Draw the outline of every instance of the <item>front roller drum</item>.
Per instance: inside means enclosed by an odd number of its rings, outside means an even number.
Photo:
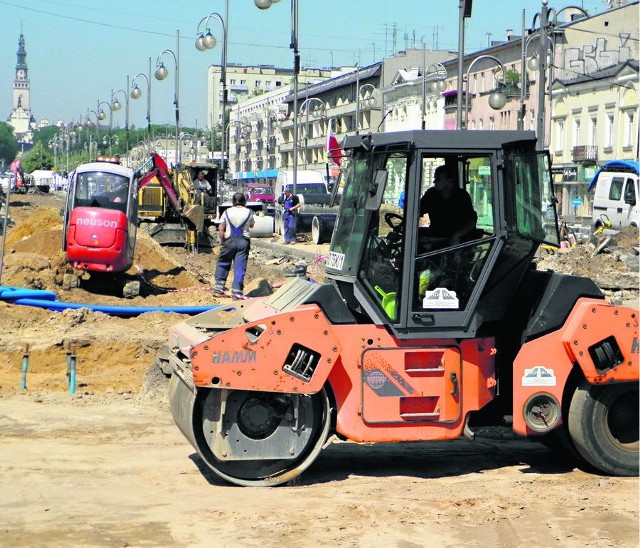
[[[234,390],[200,389],[196,392],[174,373],[170,389],[171,411],[178,426],[211,470],[223,479],[239,485],[250,486],[277,485],[291,480],[301,474],[316,458],[328,438],[330,427],[330,404],[325,390],[313,395],[303,395]]]

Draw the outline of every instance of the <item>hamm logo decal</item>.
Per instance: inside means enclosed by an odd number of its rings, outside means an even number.
[[[214,352],[212,356],[212,364],[226,364],[249,363],[256,363],[256,351],[226,351],[224,352]]]

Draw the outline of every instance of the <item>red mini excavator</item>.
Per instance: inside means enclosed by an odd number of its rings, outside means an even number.
[[[63,248],[69,261],[77,271],[108,275],[112,278],[127,271],[133,265],[138,217],[138,191],[152,181],[159,181],[173,209],[194,226],[201,225],[203,217],[202,206],[193,205],[185,206],[176,195],[165,161],[157,154],[153,154],[149,160],[136,170],[120,165],[119,161],[108,158],[78,166],[72,174],[67,194],[63,228]],[[129,294],[135,294],[136,290],[130,288]]]

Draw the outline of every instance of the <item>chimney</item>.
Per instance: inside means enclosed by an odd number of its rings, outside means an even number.
[[[510,40],[512,35],[513,35],[513,29],[507,29],[506,32],[506,40],[508,41]]]

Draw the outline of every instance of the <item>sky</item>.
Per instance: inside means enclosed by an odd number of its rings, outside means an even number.
[[[225,18],[225,0],[109,0],[0,0],[0,19],[4,23],[0,37],[0,119],[5,120],[10,116],[19,34],[24,33],[31,92],[31,110],[36,119],[74,121],[110,101],[112,90],[123,105],[128,75],[131,79],[139,73],[147,75],[150,56],[153,74],[158,56],[167,48],[178,57],[180,123],[182,127],[206,127],[207,66],[221,63],[222,30],[215,17],[210,17],[208,26],[219,42],[215,49],[199,52],[194,45],[198,28],[206,30],[204,19],[214,12]],[[459,0],[299,0],[298,43],[303,67],[365,66],[401,50],[412,48],[436,49],[457,50]],[[229,0],[227,63],[246,65],[261,64],[292,68],[293,56],[289,46],[291,39],[291,0],[282,0],[265,10],[258,9],[252,0]],[[524,9],[525,25],[531,27],[542,0],[473,0],[472,17],[466,20],[465,47],[466,53],[486,47],[490,41],[505,39],[508,29],[521,34]],[[151,77],[151,119],[154,124],[175,124],[175,61],[169,52],[161,57],[170,74],[164,81]],[[142,127],[146,125],[146,82],[140,76],[137,80],[145,96],[136,100],[130,99],[129,126]],[[559,10],[568,5],[579,5],[593,15],[606,9],[605,0],[572,1],[557,5],[551,0],[549,6]],[[125,127],[125,107],[113,114],[113,126]]]

